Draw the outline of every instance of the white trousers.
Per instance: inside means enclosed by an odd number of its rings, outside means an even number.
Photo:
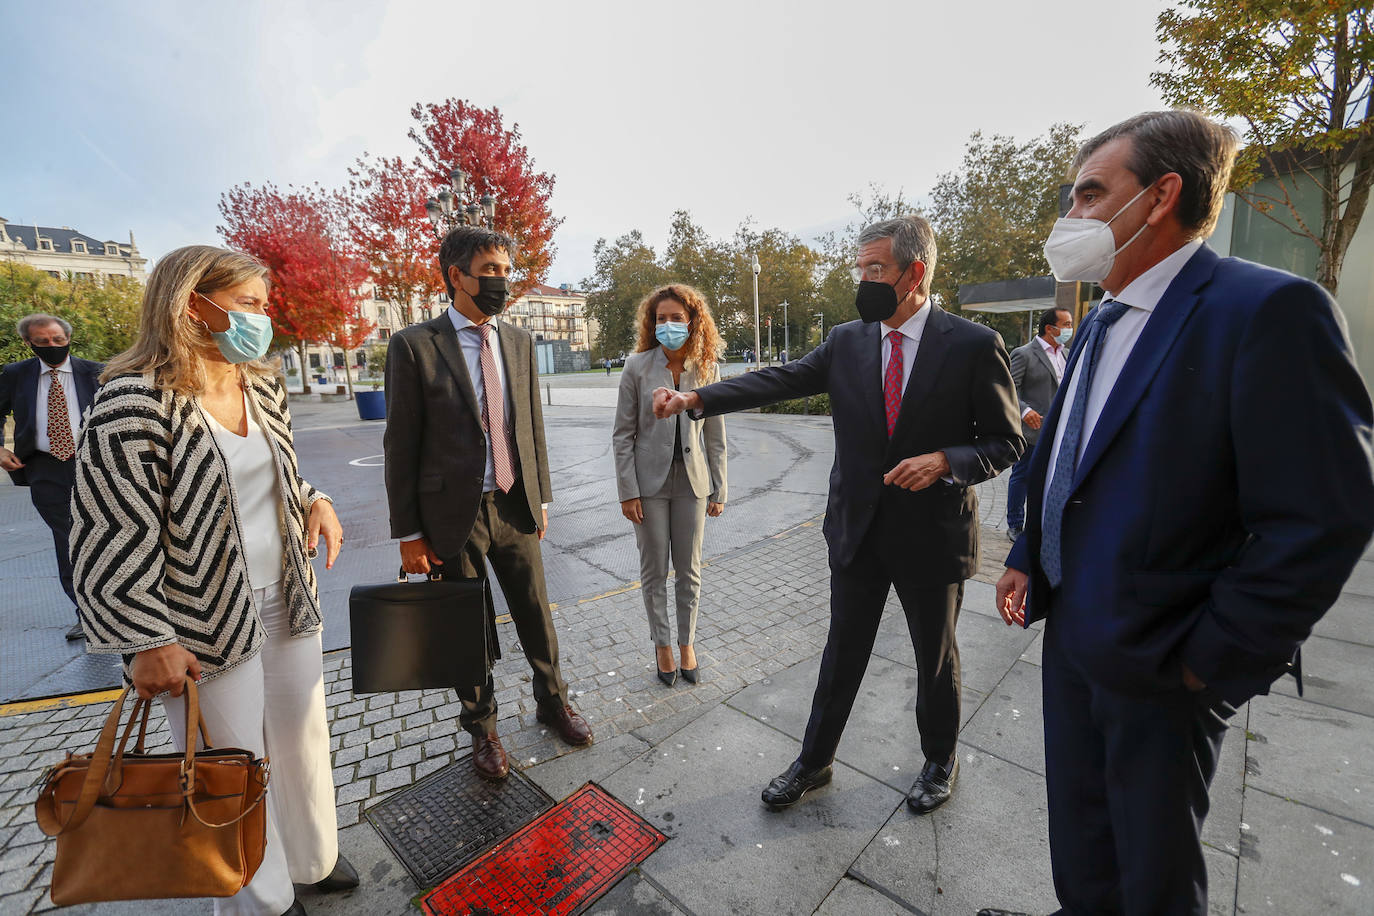
[[[219,916],[279,916],[290,908],[295,896],[292,882],[308,884],[324,879],[333,869],[338,857],[336,813],[323,674],[321,634],[293,639],[290,635],[288,614],[279,585],[252,592],[268,638],[260,654],[199,686],[199,706],[211,740],[218,746],[239,747],[270,759],[266,848],[263,861],[253,880],[232,898],[216,898],[213,911]],[[162,700],[177,750],[185,750],[184,699],[164,696]]]

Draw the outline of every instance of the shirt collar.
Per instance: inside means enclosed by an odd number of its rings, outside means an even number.
[[[1123,302],[1132,307],[1152,312],[1183,267],[1202,246],[1204,241],[1197,239],[1189,242],[1154,265],[1130,283],[1115,296],[1108,293],[1108,297]]]
[[[39,359],[40,374],[46,374],[55,368],[60,372],[73,373],[73,369],[70,355],[59,366],[55,367],[50,366]]]
[[[1062,344],[1058,348],[1046,341],[1043,335],[1037,335],[1035,339],[1048,354],[1052,356],[1063,349]]]
[[[931,304],[929,298],[919,309],[900,326],[895,329],[883,324],[883,338],[894,329],[904,336],[914,341],[920,340],[931,309]]]
[[[451,304],[447,311],[447,314],[457,333],[467,328],[477,328],[476,324],[458,310]],[[490,319],[493,329],[497,328],[496,318]]]

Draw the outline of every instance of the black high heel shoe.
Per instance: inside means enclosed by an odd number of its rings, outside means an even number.
[[[683,678],[689,683],[694,685],[698,683],[699,675],[699,666],[690,669],[681,667],[680,672]]]
[[[672,687],[675,685],[678,674],[678,669],[666,672],[660,670],[657,672],[658,678],[665,686]]]
[[[340,852],[335,867],[328,876],[314,884],[315,889],[322,893],[328,893],[356,888],[359,884],[359,876],[355,869]]]

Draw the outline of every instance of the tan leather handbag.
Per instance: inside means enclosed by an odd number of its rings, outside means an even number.
[[[191,739],[199,732],[205,749],[198,752],[190,739],[185,754],[148,754],[143,750],[151,700],[137,699],[116,750],[121,713],[131,688],[125,689],[109,714],[93,753],[68,756],[48,772],[36,804],[36,819],[44,834],[57,837],[57,852],[52,874],[51,898],[58,905],[117,900],[231,896],[251,880],[262,861],[266,838],[266,791],[269,775],[268,762],[243,749],[214,748],[200,716],[195,682],[187,678],[185,690],[186,735]],[[139,728],[137,744],[128,756],[124,752],[136,723]]]

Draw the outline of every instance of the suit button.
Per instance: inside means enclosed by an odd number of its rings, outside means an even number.
[[[691,449],[690,447],[684,447],[683,451],[685,452],[683,453],[690,453]]]
[[[479,484],[483,483],[485,479],[483,475],[477,475],[474,477],[474,481]]]

